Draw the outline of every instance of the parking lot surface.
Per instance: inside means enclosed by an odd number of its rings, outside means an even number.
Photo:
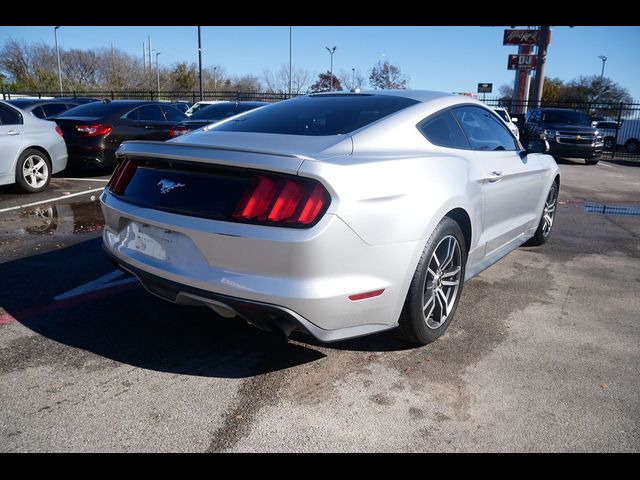
[[[300,334],[286,342],[235,319],[224,319],[203,308],[175,306],[147,294],[135,280],[115,270],[100,247],[101,216],[97,196],[109,175],[83,175],[71,179],[55,178],[47,192],[32,197],[0,190],[0,451],[420,451],[640,451],[640,215],[640,164],[604,162],[594,166],[561,160],[562,181],[559,206],[551,242],[536,248],[520,248],[466,284],[455,320],[443,338],[423,348],[407,348],[392,332],[323,346]],[[626,216],[587,212],[585,204],[629,207]],[[6,209],[80,192],[77,196],[11,210]]]

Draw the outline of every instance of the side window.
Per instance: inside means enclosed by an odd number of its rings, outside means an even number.
[[[164,112],[166,119],[170,121],[180,122],[188,117],[176,108],[171,106],[160,106]]]
[[[41,106],[38,106],[31,111],[32,114],[38,118],[43,119],[45,118],[45,114]]]
[[[458,123],[453,117],[450,110],[436,115],[418,124],[418,129],[432,144],[444,147],[463,149],[469,149],[470,147],[468,142]]]
[[[49,118],[57,115],[67,110],[66,104],[60,103],[56,103],[54,104],[48,104],[42,105],[42,109],[44,110],[45,118]]]
[[[504,123],[497,118],[490,112],[480,107],[470,106],[452,109],[453,114],[460,124],[470,144],[472,149],[482,151],[503,151],[507,150],[511,151],[516,150],[516,143],[515,139]]]
[[[138,108],[139,121],[161,121],[163,122],[167,120],[165,118],[158,105],[148,105]]]
[[[22,124],[22,119],[20,114],[11,108],[0,104],[0,125],[17,125]]]

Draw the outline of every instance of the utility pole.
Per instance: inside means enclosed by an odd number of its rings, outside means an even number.
[[[201,35],[201,28],[202,27],[198,26],[198,45],[199,67],[199,93],[200,99],[202,102],[203,98],[203,92],[202,69],[202,58]]]
[[[158,101],[160,98],[160,84],[159,67],[158,56],[162,53],[158,51],[157,50],[155,56],[156,60],[157,80],[157,85],[158,97]]]
[[[544,73],[546,62],[548,49],[550,41],[550,35],[551,31],[549,26],[541,26],[537,52],[537,61],[534,82],[533,98],[534,106],[539,108],[543,92],[544,80]]]
[[[152,64],[153,66],[152,59],[152,48],[151,39],[149,35],[148,37],[148,60],[149,70],[152,71]]]
[[[217,66],[214,66],[214,91],[218,92],[217,91],[217,83],[216,74]]]
[[[143,40],[143,70],[146,74],[147,65],[146,61],[147,57],[146,46],[146,44]]]
[[[333,55],[336,49],[335,45],[331,50],[329,47],[325,47],[329,52],[331,56],[330,78],[330,91],[333,91]]]
[[[289,98],[291,98],[292,90],[292,26],[290,26],[289,31],[289,94]]]
[[[59,53],[57,35],[57,29],[61,28],[59,26],[55,26],[54,29],[55,44],[57,59],[58,75],[59,79],[59,83],[60,93],[62,97],[63,91],[62,83],[61,68],[60,55]]]

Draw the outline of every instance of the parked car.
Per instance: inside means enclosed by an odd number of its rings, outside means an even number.
[[[173,127],[170,132],[172,137],[178,136],[238,114],[244,112],[267,105],[269,102],[245,102],[238,101],[234,102],[227,102],[210,105],[200,109],[185,120]]]
[[[504,108],[497,107],[493,109],[504,122],[516,138],[519,138],[519,130],[516,124],[518,122],[518,118],[511,116],[508,111]]]
[[[625,150],[629,153],[636,154],[640,153],[640,119],[628,119],[623,121],[618,134],[618,143],[624,146]]]
[[[581,111],[569,109],[551,108],[533,108],[527,112],[525,125],[522,134],[525,143],[532,138],[546,138],[550,146],[550,153],[555,157],[573,157],[584,158],[587,165],[597,164],[601,155],[603,146],[603,139],[588,117]]]
[[[185,113],[187,116],[191,116],[199,110],[207,106],[219,103],[225,103],[229,101],[224,100],[220,100],[218,101],[201,101],[197,102],[188,109]]]
[[[41,119],[51,119],[64,112],[81,104],[79,102],[69,99],[49,99],[27,98],[19,98],[15,99],[7,100],[8,103],[16,107]]]
[[[102,101],[102,99],[87,97],[59,97],[56,99],[61,100],[69,100],[79,105],[87,103],[96,102]]]
[[[109,165],[113,165],[116,161],[115,152],[122,142],[128,140],[152,140],[163,141],[169,139],[171,127],[187,118],[184,114],[174,107],[157,102],[133,100],[106,101],[90,103],[73,108],[58,116],[56,121],[62,130],[69,154],[69,162],[88,162]]]
[[[227,318],[237,315],[258,326],[288,333],[295,329],[310,333],[321,341],[333,341],[400,327],[404,337],[416,344],[430,343],[444,333],[455,313],[464,283],[528,240],[537,246],[548,241],[554,221],[560,170],[551,156],[543,154],[548,142],[534,138],[524,151],[501,119],[483,103],[468,97],[436,92],[387,90],[356,93],[328,93],[303,96],[256,109],[166,142],[125,142],[116,153],[121,161],[100,199],[105,222],[104,248],[122,268],[135,274],[150,292],[178,304],[206,305]]]
[[[605,149],[612,150],[616,143],[616,138],[619,127],[618,123],[614,121],[595,121],[595,127],[603,138],[603,146]]]
[[[170,101],[172,102],[168,102],[168,104],[176,108],[181,111],[181,112],[186,113],[192,105],[191,102],[183,101]]]
[[[0,101],[0,185],[16,183],[23,191],[30,193],[40,192],[46,188],[50,181],[52,175],[65,169],[67,164],[67,150],[60,130],[54,122],[42,120],[6,102]]]

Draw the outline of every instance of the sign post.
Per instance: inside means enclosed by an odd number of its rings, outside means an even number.
[[[510,55],[507,68],[516,71],[514,83],[514,96],[512,104],[512,110],[516,113],[521,114],[526,113],[526,106],[529,95],[530,77],[530,71],[536,68],[536,59],[533,54],[533,46],[537,44],[539,37],[539,30],[529,29],[506,29],[504,32],[503,45],[518,45],[518,54]]]
[[[484,103],[486,97],[486,93],[491,93],[492,91],[492,83],[478,83],[478,87],[477,92],[479,93],[483,93],[483,101]]]

